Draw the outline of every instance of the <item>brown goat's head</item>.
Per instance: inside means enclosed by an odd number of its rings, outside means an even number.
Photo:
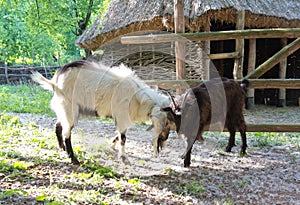
[[[181,120],[181,108],[180,106],[183,100],[183,96],[176,96],[176,98],[172,98],[174,97],[168,92],[167,92],[170,98],[171,102],[172,103],[168,106],[164,107],[161,108],[161,111],[163,111],[167,113],[167,119],[173,123],[175,123],[177,133],[179,131]]]

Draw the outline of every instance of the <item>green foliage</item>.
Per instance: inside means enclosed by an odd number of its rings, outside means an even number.
[[[87,160],[86,160],[82,166],[85,168],[90,170],[95,175],[100,175],[101,177],[108,178],[117,178],[118,176],[118,174],[110,168],[106,167],[103,167],[99,165],[91,159]]]
[[[57,0],[51,1],[43,0],[33,1],[19,0],[13,1],[9,0],[0,2],[0,64],[5,61],[9,63],[20,63],[31,64],[33,63],[40,64],[45,61],[52,62],[58,59],[64,62],[74,59],[79,58],[82,52],[79,48],[75,46],[75,41],[82,33],[85,27],[81,28],[83,24],[87,26],[94,22],[98,15],[104,12],[110,0],[93,0],[69,1]]]
[[[299,147],[300,142],[300,138],[299,133],[279,133],[281,134],[274,132],[255,132],[257,133],[253,133],[253,137],[251,138],[250,139],[251,134],[249,137],[252,146],[262,147],[279,146],[288,144],[292,144],[296,145],[298,149],[300,149],[300,145]]]
[[[11,190],[6,190],[5,192],[0,195],[0,200],[6,197],[15,196],[13,195],[20,196],[24,196],[28,194],[29,193],[25,191],[20,189],[9,189]]]
[[[20,85],[16,86],[6,85],[0,85],[0,99],[1,97],[0,106],[0,111],[14,112],[23,113],[48,114],[53,114],[51,111],[49,106],[52,95],[51,93],[44,90],[41,87],[33,85]]]
[[[202,183],[193,183],[191,184],[186,186],[187,192],[194,195],[200,195],[198,194],[203,193],[207,190],[204,188],[203,189]]]

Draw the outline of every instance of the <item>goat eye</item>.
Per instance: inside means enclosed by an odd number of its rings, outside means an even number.
[[[181,109],[179,108],[178,107],[175,111],[176,116],[177,115],[181,115]]]

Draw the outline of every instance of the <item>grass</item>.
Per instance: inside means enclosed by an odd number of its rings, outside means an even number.
[[[86,202],[101,204],[107,204],[104,196],[112,191],[102,185],[105,180],[112,179],[119,182],[122,178],[110,168],[101,166],[88,156],[77,155],[83,163],[78,169],[72,169],[68,159],[63,151],[58,151],[56,139],[52,131],[46,130],[42,130],[32,123],[24,125],[19,122],[18,117],[13,116],[9,116],[2,112],[0,115],[0,176],[1,183],[0,188],[0,204],[4,204],[9,200],[13,199],[18,200],[22,197],[28,197],[33,196],[35,202],[41,202],[45,204],[70,204],[69,202],[76,204]],[[139,183],[138,179],[127,179],[128,184],[132,184],[137,187]],[[60,194],[66,191],[68,194]],[[25,186],[29,184],[34,186]]]
[[[0,85],[0,111],[14,112],[19,113],[28,113],[39,114],[54,115],[49,106],[52,95],[53,94],[49,92],[44,90],[39,86],[26,84],[28,85],[18,85],[14,86],[10,85]]]
[[[248,149],[252,147],[258,147],[260,148],[267,147],[280,146],[291,145],[295,146],[300,152],[300,133],[278,132],[247,132],[247,139]],[[228,141],[229,133],[223,132],[225,133],[213,132],[207,132],[203,134],[208,138],[214,138],[217,143],[220,149],[217,153],[222,156],[226,156],[227,154],[224,150],[227,145]],[[240,145],[241,143],[240,135],[237,131],[235,139],[236,141],[236,145]]]
[[[258,147],[264,147],[281,146],[283,145],[292,144],[296,146],[299,151],[300,149],[300,138],[299,133],[285,133],[267,132],[258,132],[249,134],[248,135],[248,140],[249,138],[251,142],[251,146]]]

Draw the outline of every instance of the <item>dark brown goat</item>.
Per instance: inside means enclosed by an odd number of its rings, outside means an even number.
[[[232,147],[235,145],[235,133],[237,129],[240,132],[242,140],[241,153],[245,154],[247,145],[246,140],[246,125],[243,114],[243,110],[245,102],[245,93],[249,86],[249,80],[244,79],[240,85],[233,80],[225,78],[216,78],[201,84],[188,90],[184,95],[181,104],[179,105],[172,99],[173,105],[161,109],[167,112],[168,119],[175,122],[177,134],[182,137],[186,144],[186,149],[182,157],[184,160],[184,167],[189,167],[191,163],[191,152],[194,142],[202,135],[204,128],[212,124],[217,124],[220,130],[223,131],[223,128],[227,128],[230,133],[228,144],[226,148],[226,152],[231,152]]]

